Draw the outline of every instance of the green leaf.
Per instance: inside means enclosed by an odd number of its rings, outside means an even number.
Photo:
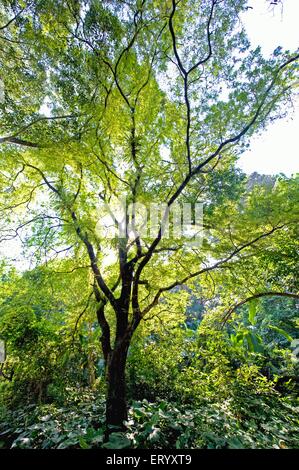
[[[234,437],[230,439],[229,438],[228,444],[228,448],[233,449],[240,449],[244,448],[244,446],[243,444],[238,438]]]
[[[273,325],[268,325],[268,327],[280,334],[284,336],[289,342],[292,342],[293,340],[293,338],[284,330]]]
[[[256,317],[255,319],[257,312],[258,300],[256,299],[254,299],[249,302],[249,308],[248,319],[252,326],[253,325],[256,323]]]
[[[103,444],[103,447],[109,449],[118,449],[129,448],[131,445],[131,441],[126,437],[124,433],[119,432],[115,432],[110,435],[109,440],[107,443]]]
[[[247,334],[247,338],[249,346],[249,350],[253,352],[261,353],[264,351],[263,346],[262,346],[260,337],[253,333],[254,332],[250,332]]]
[[[85,449],[90,449],[90,445],[86,442],[84,438],[82,436],[79,438],[79,442],[80,448]]]

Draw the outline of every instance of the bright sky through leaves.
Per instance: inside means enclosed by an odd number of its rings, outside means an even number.
[[[272,174],[283,173],[289,176],[295,173],[299,172],[299,154],[298,143],[299,121],[299,101],[297,101],[294,111],[286,119],[278,121],[269,126],[267,130],[260,135],[252,139],[250,149],[243,154],[239,161],[239,166],[247,173],[257,172],[263,174]],[[243,20],[247,30],[252,46],[256,47],[260,45],[264,54],[268,57],[277,46],[291,50],[296,50],[299,46],[299,30],[298,26],[299,12],[299,4],[298,0],[284,0],[282,9],[279,5],[272,12],[265,6],[265,2],[258,0],[253,0],[249,3],[253,6],[253,9],[249,9]]]

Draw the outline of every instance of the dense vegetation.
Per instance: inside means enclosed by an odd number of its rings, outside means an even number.
[[[1,311],[1,336],[6,339],[9,352],[5,367],[6,374],[14,372],[12,380],[1,382],[1,441],[3,446],[30,448],[106,447],[111,448],[132,447],[161,448],[297,448],[299,443],[298,424],[298,365],[289,342],[298,335],[298,307],[292,299],[262,299],[254,312],[244,307],[223,331],[211,323],[213,314],[202,317],[204,310],[195,304],[196,297],[192,297],[186,315],[169,325],[162,322],[159,326],[147,322],[129,352],[127,372],[129,401],[130,405],[126,433],[111,433],[110,442],[104,444],[105,422],[105,380],[97,329],[91,310],[89,319],[82,320],[74,340],[72,322],[67,323],[65,307],[61,305],[58,314],[56,302],[47,295],[42,273],[38,272],[35,276],[19,278],[17,290],[15,275],[12,280],[5,276],[6,292]],[[8,295],[9,285],[15,289]],[[37,295],[32,296],[32,284]]]
[[[40,1],[4,0],[0,8],[0,57],[2,68],[0,110],[0,241],[3,247],[0,268],[0,336],[2,351],[0,378],[0,447],[17,448],[247,448],[297,448],[299,444],[298,361],[299,340],[298,323],[298,235],[299,177],[245,175],[237,168],[236,161],[254,133],[262,131],[269,122],[284,117],[293,103],[298,83],[298,52],[284,51],[279,46],[267,60],[259,48],[252,49],[241,20],[250,5],[246,0],[168,0],[164,2],[153,0],[44,0]],[[204,216],[195,234],[166,231],[175,227],[175,207],[187,202],[194,217],[197,202],[203,203]],[[151,203],[162,204],[161,215],[145,234],[138,203],[149,209]],[[124,221],[110,208],[123,197],[126,201]],[[114,229],[113,236],[105,228],[107,210]]]

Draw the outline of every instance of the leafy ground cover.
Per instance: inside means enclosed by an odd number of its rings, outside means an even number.
[[[144,400],[131,403],[126,433],[112,432],[109,441],[104,444],[104,399],[97,399],[92,395],[62,408],[54,405],[29,406],[12,411],[2,410],[0,433],[1,448],[55,448],[59,449],[72,448],[110,448],[114,449],[129,448],[174,448],[178,449],[189,448],[208,448],[212,449],[231,448],[295,448],[299,446],[298,423],[299,407],[287,400],[277,400],[261,398],[249,400],[247,404],[241,408],[242,416],[234,410],[232,404],[229,400],[221,404],[205,404],[199,407],[181,406],[161,400],[155,403]]]

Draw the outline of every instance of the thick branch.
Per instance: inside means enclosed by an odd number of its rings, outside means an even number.
[[[27,147],[37,148],[41,148],[42,146],[39,144],[22,139],[17,138],[15,137],[10,136],[6,137],[0,138],[0,144],[3,143],[9,143]]]
[[[210,28],[213,16],[214,10],[216,4],[216,0],[212,0],[212,4],[209,17],[208,19],[207,28],[207,38],[208,48],[208,52],[207,56],[203,59],[200,60],[196,63],[188,70],[188,74],[197,68],[201,65],[205,64],[210,58],[212,55],[211,35],[211,33]]]
[[[25,5],[22,9],[15,14],[15,16],[10,19],[7,23],[2,26],[0,26],[0,31],[2,31],[10,26],[24,11],[28,8],[31,3],[29,5]]]
[[[71,216],[74,223],[76,232],[78,236],[84,244],[87,250],[91,263],[91,267],[96,279],[98,285],[113,307],[115,309],[117,309],[117,303],[115,298],[112,292],[107,285],[104,280],[102,276],[98,266],[96,257],[92,243],[89,240],[86,233],[84,234],[79,226],[77,218],[75,212],[71,209]]]

